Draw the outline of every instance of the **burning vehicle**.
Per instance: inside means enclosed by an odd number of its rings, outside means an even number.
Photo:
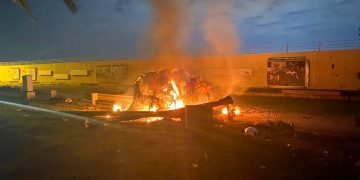
[[[200,77],[196,75],[190,73],[183,70],[160,70],[162,71],[151,72],[145,73],[140,75],[135,82],[135,88],[134,92],[133,101],[128,110],[141,111],[162,111],[173,110],[182,108],[186,105],[202,104],[214,101],[217,98],[214,94],[214,89],[209,83],[205,81]]]
[[[184,70],[170,70],[167,69],[159,71],[145,73],[138,76],[134,84],[134,89],[133,96],[101,94],[97,94],[96,99],[103,100],[116,98],[112,113],[107,111],[103,112],[92,112],[92,115],[99,116],[108,115],[113,120],[119,120],[121,121],[142,119],[147,122],[157,121],[160,119],[179,119],[186,124],[190,120],[215,120],[220,114],[220,120],[231,120],[240,114],[240,109],[233,106],[233,100],[231,96],[224,97],[219,94],[213,86],[199,76],[190,73]]]

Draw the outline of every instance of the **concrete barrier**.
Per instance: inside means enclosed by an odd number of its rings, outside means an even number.
[[[92,104],[96,106],[98,101],[103,101],[111,103],[112,105],[114,104],[118,104],[124,106],[122,107],[126,107],[130,106],[133,100],[133,96],[118,95],[110,94],[92,93]]]

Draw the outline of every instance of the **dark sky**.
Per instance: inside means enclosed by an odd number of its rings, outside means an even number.
[[[25,12],[17,6],[10,0],[0,0],[0,59],[6,60],[17,59],[80,58],[110,58],[114,57],[133,58],[146,55],[142,54],[150,44],[144,45],[149,35],[149,27],[154,20],[152,9],[147,0],[131,0],[127,3],[123,0],[76,0],[80,11],[73,16],[61,0],[29,0],[36,21],[32,22]],[[360,15],[360,0],[231,0],[231,7],[221,14],[228,17],[235,27],[241,47],[267,44],[272,45],[289,42],[307,42],[350,39],[359,39]],[[184,9],[184,22],[182,26],[183,32],[187,32],[190,38],[186,45],[187,49],[198,50],[206,46],[203,36],[202,28],[207,16],[208,2],[213,0],[185,0],[188,1]]]

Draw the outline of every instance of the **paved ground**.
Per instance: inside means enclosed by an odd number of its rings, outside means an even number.
[[[349,102],[291,99],[279,98],[235,97],[237,103],[242,107],[243,113],[237,122],[185,128],[179,123],[164,121],[149,123],[109,123],[91,124],[85,128],[83,119],[75,119],[42,112],[32,111],[17,107],[0,104],[0,179],[320,179],[358,179],[360,174],[360,139],[357,135],[358,129],[354,126],[352,118],[359,112],[359,104]],[[267,126],[259,122],[273,120],[293,121],[299,129],[294,131],[271,125]],[[260,134],[254,137],[244,136],[243,129],[251,124],[258,128]],[[74,104],[58,104],[59,108],[69,109],[78,107]],[[1,100],[17,100],[16,97],[0,97]],[[55,107],[49,104],[42,104],[48,108]],[[43,102],[35,102],[36,106]]]
[[[273,97],[264,97],[243,96],[239,97],[234,97],[235,101],[243,110],[243,114],[237,119],[250,122],[279,121],[286,121],[284,122],[292,121],[298,130],[300,130],[315,133],[323,133],[338,134],[358,136],[360,137],[360,128],[355,125],[355,118],[360,115],[360,102],[353,102],[334,100],[322,100],[308,99]]]

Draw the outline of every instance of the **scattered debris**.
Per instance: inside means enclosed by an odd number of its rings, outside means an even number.
[[[65,98],[59,95],[56,96],[52,98],[50,98],[50,104],[52,104],[61,103],[65,101]]]
[[[259,167],[259,168],[264,169],[266,169],[266,166],[262,165],[260,166]]]
[[[324,156],[328,156],[328,154],[329,152],[325,150],[323,152]]]
[[[68,122],[70,120],[66,118],[62,118],[62,119],[64,122]]]
[[[17,113],[18,112],[22,111],[22,109],[16,109]]]
[[[118,153],[123,152],[119,149],[115,151]]]
[[[181,122],[181,118],[172,118],[170,119],[176,122]]]
[[[89,124],[89,120],[87,119],[85,119],[84,124],[84,128],[88,128],[89,127],[88,122]]]
[[[29,117],[29,115],[25,114],[22,115],[25,117]]]
[[[199,166],[199,164],[197,163],[192,163],[192,167],[194,168],[198,168]]]
[[[253,127],[249,127],[245,129],[245,135],[254,136],[258,133],[257,129]]]
[[[67,103],[72,103],[74,101],[70,98],[68,98],[64,101]]]
[[[55,90],[50,90],[50,98],[55,98],[57,95],[57,91]]]
[[[108,123],[104,123],[103,126],[105,127],[110,125]]]
[[[208,161],[208,154],[206,153],[204,153],[204,158],[207,163]]]

